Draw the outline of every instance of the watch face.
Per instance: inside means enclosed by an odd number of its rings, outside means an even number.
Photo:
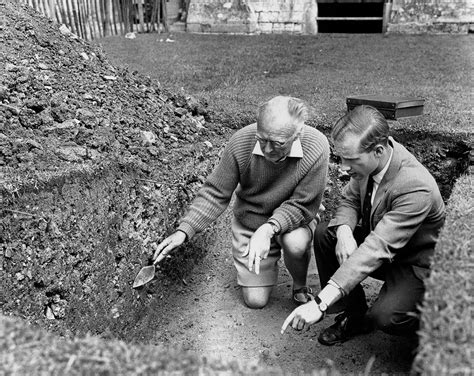
[[[328,307],[326,303],[321,302],[319,305],[319,307],[320,311],[324,313],[326,311]]]

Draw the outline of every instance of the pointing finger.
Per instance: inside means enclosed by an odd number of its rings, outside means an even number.
[[[281,328],[281,334],[284,334],[285,331],[288,326],[293,320],[295,315],[294,310],[286,319],[283,324]]]

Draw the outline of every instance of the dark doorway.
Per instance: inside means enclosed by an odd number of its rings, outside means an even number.
[[[383,29],[384,1],[368,1],[360,0],[358,1],[330,0],[318,1],[318,33],[382,33]],[[353,20],[353,18],[361,18],[361,20]],[[340,18],[350,18],[345,20],[340,20]],[[367,18],[376,18],[374,19],[365,19]]]

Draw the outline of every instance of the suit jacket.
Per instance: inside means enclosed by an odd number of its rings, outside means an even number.
[[[383,264],[395,262],[408,264],[428,269],[440,229],[444,223],[445,207],[437,183],[429,172],[405,147],[395,141],[390,137],[389,142],[393,148],[392,160],[377,190],[372,207],[370,220],[371,232],[349,258],[341,265],[332,278],[344,291],[348,292]],[[360,219],[368,179],[360,180],[351,179],[343,191],[341,202],[334,217],[329,224],[329,228],[345,224],[354,230]]]

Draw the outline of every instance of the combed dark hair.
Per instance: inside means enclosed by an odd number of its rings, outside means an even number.
[[[374,107],[366,105],[361,105],[356,107],[337,120],[332,129],[331,136],[334,141],[340,140],[344,137],[346,133],[351,133],[358,136],[361,136],[360,147],[360,151],[371,151],[377,144],[388,145],[389,130],[389,126],[387,121],[383,115]]]

